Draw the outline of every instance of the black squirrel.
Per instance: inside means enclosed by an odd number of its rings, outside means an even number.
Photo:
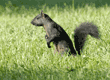
[[[47,14],[43,13],[43,11],[41,11],[41,13],[36,16],[31,22],[31,24],[35,25],[36,26],[43,26],[46,32],[45,38],[47,42],[48,48],[51,48],[50,43],[53,42],[55,46],[55,50],[54,54],[57,50],[58,53],[62,53],[60,54],[62,55],[67,52],[70,54],[75,55],[77,54],[73,46],[73,44],[69,37],[62,27],[52,20]],[[74,37],[75,47],[78,52],[79,56],[80,54],[80,50],[82,50],[82,48],[84,45],[86,38],[88,34],[98,39],[99,39],[99,34],[97,26],[92,23],[86,22],[82,23],[81,23],[79,27],[76,28],[74,32],[75,32]]]

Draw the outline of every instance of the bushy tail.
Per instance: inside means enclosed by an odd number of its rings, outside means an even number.
[[[80,50],[82,50],[82,46],[83,47],[86,40],[86,38],[88,34],[98,39],[100,38],[99,35],[98,29],[97,26],[92,23],[87,22],[83,22],[85,23],[80,24],[80,26],[76,28],[74,32],[75,32],[74,39],[75,45],[76,51],[77,49],[79,56],[80,54]]]

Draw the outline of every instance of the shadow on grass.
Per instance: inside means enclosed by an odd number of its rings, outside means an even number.
[[[57,6],[61,8],[65,8],[66,5],[68,6],[70,6],[74,5],[75,8],[79,7],[77,6],[84,7],[86,5],[90,5],[91,3],[95,4],[96,9],[98,7],[100,7],[106,4],[106,2],[109,6],[110,4],[110,0],[10,0],[10,1],[14,7],[19,6],[19,7],[23,5],[24,7],[25,5],[25,8],[33,7],[37,9],[37,10],[41,9],[41,5],[42,7],[45,3],[46,5],[44,6],[48,6],[50,8],[54,7],[57,3]],[[6,6],[8,4],[9,0],[1,0],[0,3],[3,5],[1,6]],[[65,5],[64,4],[65,2],[67,4]]]
[[[69,80],[70,77],[72,78],[73,79],[77,78],[73,76],[76,76],[76,72],[75,71],[73,72],[74,71],[68,72],[63,72],[56,70],[58,71],[54,71],[47,69],[43,69],[43,68],[39,70],[36,69],[34,70],[30,68],[31,69],[24,69],[26,68],[18,69],[13,69],[13,70],[5,68],[1,68],[0,71],[0,80],[48,80],[46,79],[53,80],[53,79],[60,80],[65,80],[63,79]],[[67,75],[71,75],[70,76],[69,78]]]
[[[109,80],[110,78],[110,77],[106,77],[110,74],[108,74],[106,69],[105,72],[103,69],[103,71],[99,69],[100,70],[86,69],[88,68],[83,69],[82,68],[80,72],[79,70],[75,71],[77,70],[65,72],[56,70],[57,71],[53,71],[48,69],[42,69],[38,71],[37,69],[33,70],[32,68],[24,69],[25,68],[21,69],[18,69],[12,70],[5,68],[0,68],[0,80],[77,80],[75,79],[82,80],[82,79],[89,80],[99,80],[103,78],[105,80]]]
[[[108,5],[110,5],[110,0],[74,0],[74,5],[76,9],[78,6],[83,7],[86,5],[89,5],[96,4],[94,5],[96,8],[101,7],[107,4]]]

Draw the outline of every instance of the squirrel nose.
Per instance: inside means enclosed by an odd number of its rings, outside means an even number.
[[[31,25],[32,23],[34,25],[33,21],[31,21]]]
[[[32,24],[33,24],[32,20],[31,23]]]

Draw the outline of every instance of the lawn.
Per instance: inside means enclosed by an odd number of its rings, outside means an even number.
[[[5,7],[1,5],[0,6],[0,80],[110,80],[110,38],[109,40],[110,32],[110,27],[109,29],[110,21],[110,6],[107,5],[97,8],[93,5],[87,5],[84,7],[79,7],[75,9],[74,6],[75,5],[69,6],[65,4],[65,8],[61,8],[56,5],[56,6],[50,8],[47,6],[44,8],[45,5],[42,6],[41,9],[37,10],[37,8],[28,8],[28,9],[23,6],[21,7],[14,7],[11,3],[7,3]],[[99,31],[100,35],[100,39],[96,39],[88,35],[87,40],[83,48],[82,54],[75,57],[66,55],[66,53],[62,58],[58,53],[54,54],[54,48],[55,50],[53,43],[51,43],[52,48],[48,48],[46,43],[45,36],[46,33],[43,27],[37,27],[31,24],[32,19],[41,12],[42,9],[44,13],[45,13],[49,15],[54,21],[63,27],[63,28],[67,33],[71,39],[74,46],[74,31],[76,27],[77,26],[78,26],[83,22],[92,22],[96,25],[98,26]]]

